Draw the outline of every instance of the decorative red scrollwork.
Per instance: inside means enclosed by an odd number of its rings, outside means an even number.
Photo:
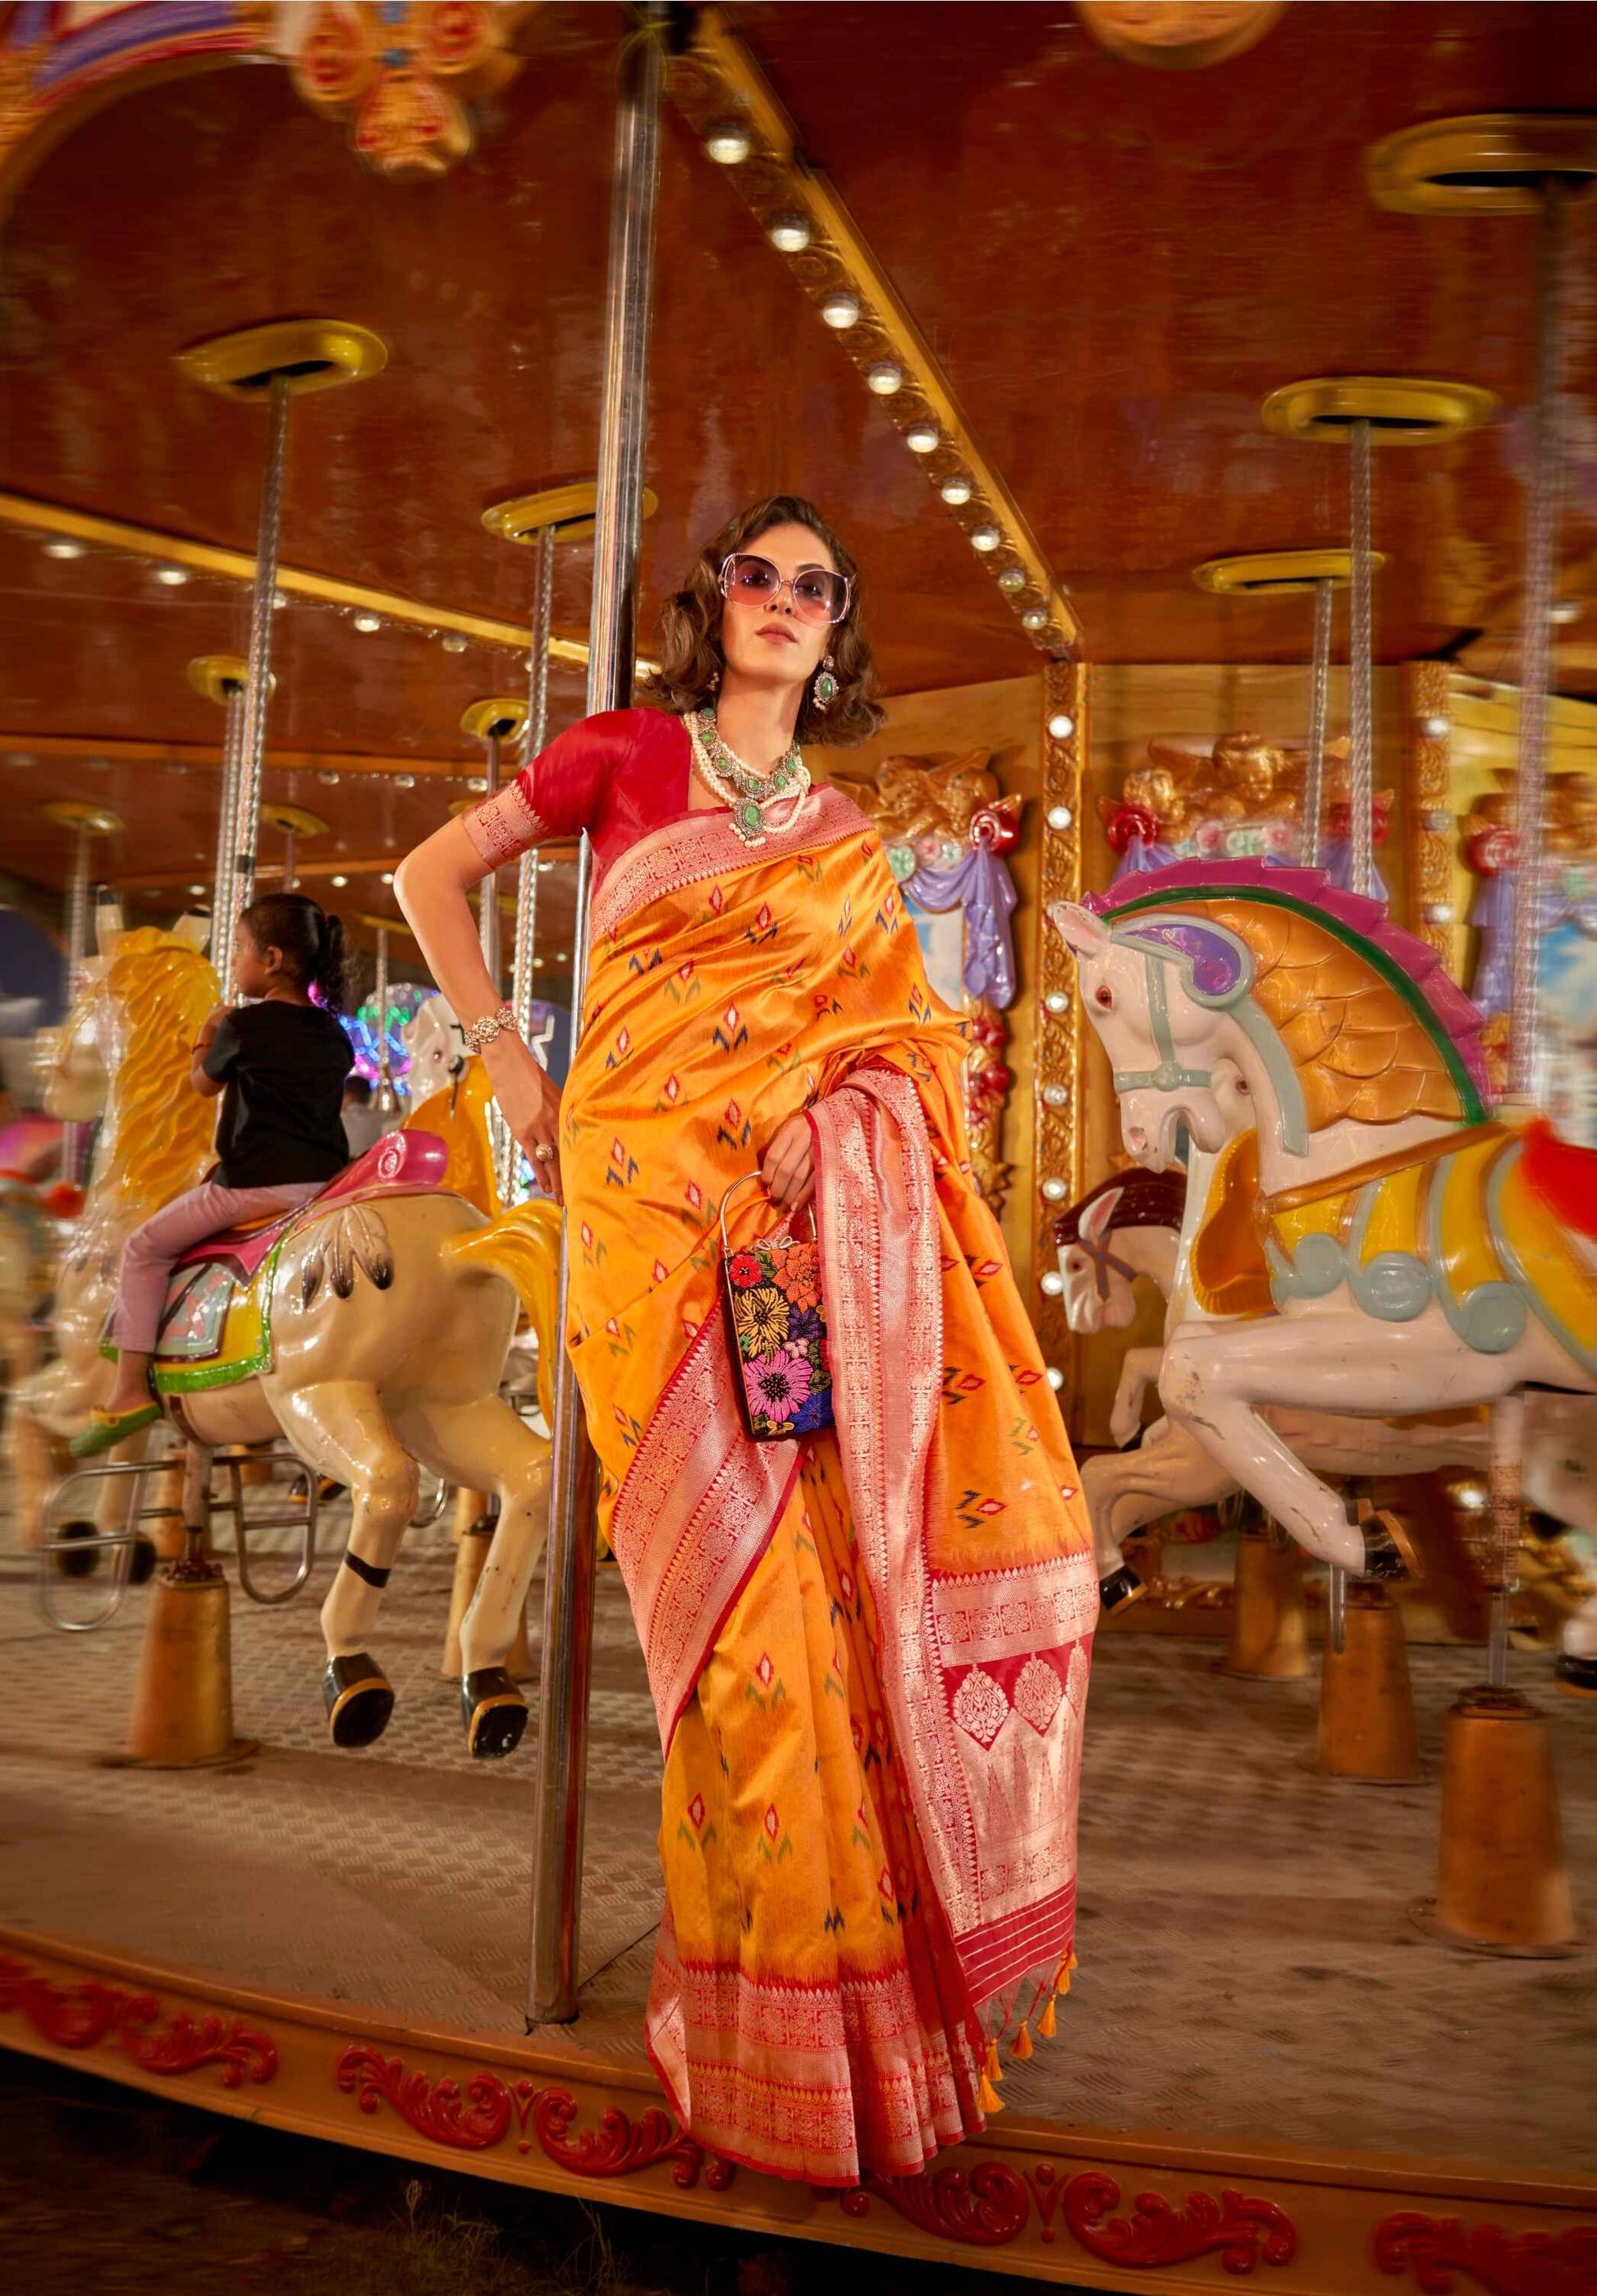
[[[1465,2274],[1497,2296],[1597,2296],[1597,2225],[1568,2226],[1558,2233],[1532,2230],[1513,2234],[1491,2223],[1469,2226],[1454,2218],[1435,2218],[1415,2211],[1396,2211],[1382,2220],[1372,2234],[1372,2257],[1380,2270],[1395,2275],[1411,2272],[1425,2296],[1450,2296],[1455,2273]]]
[[[579,2110],[578,2099],[566,2090],[541,2087],[525,2076],[508,2084],[484,2069],[471,2078],[463,2098],[454,2077],[432,2079],[363,2043],[347,2046],[335,2068],[336,2085],[347,2094],[355,2094],[360,2111],[374,2114],[385,2102],[421,2135],[457,2150],[485,2152],[500,2144],[516,2124],[519,2151],[528,2152],[534,2138],[547,2158],[573,2175],[601,2177],[629,2175],[668,2161],[677,2186],[689,2190],[703,2177],[709,2190],[724,2191],[733,2178],[734,2165],[704,2150],[660,2107],[648,2107],[635,2122],[618,2105],[605,2108],[597,2128],[570,2133]]]
[[[1110,2216],[1120,2202],[1120,2186],[1107,2174],[1089,2170],[1073,2177],[1064,2189],[1061,2211],[1076,2241],[1101,2259],[1127,2269],[1154,2267],[1187,2261],[1216,2251],[1226,2271],[1241,2275],[1253,2272],[1261,2259],[1273,2266],[1286,2266],[1296,2253],[1297,2234],[1291,2220],[1275,2202],[1224,2187],[1218,2202],[1209,2193],[1192,2193],[1182,2210],[1159,2194],[1145,2193],[1135,2197],[1130,2218]]]
[[[916,2226],[964,2244],[995,2247],[1017,2239],[1028,2218],[1030,2200],[1025,2182],[1006,2162],[988,2159],[970,2171],[951,2166],[917,2177],[890,2178],[871,2175],[862,2185],[841,2195],[843,2211],[855,2218],[867,2215],[872,2196],[880,2197]]]
[[[9,1956],[0,1956],[0,2011],[18,2011],[52,2046],[83,2050],[114,2040],[142,2070],[173,2077],[213,2063],[221,2065],[223,2086],[237,2088],[246,2077],[257,2084],[272,2080],[280,2067],[276,2046],[267,2034],[213,2012],[197,2024],[184,2012],[166,2013],[152,1993],[130,1993],[96,1980],[65,1985]]]

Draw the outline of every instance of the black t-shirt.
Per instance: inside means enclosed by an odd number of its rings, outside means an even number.
[[[213,1177],[223,1186],[244,1188],[329,1180],[350,1160],[340,1114],[344,1080],[354,1062],[348,1040],[337,1021],[321,1006],[270,1000],[235,1008],[221,1021],[202,1064],[207,1076],[227,1086],[217,1139],[219,1160]]]

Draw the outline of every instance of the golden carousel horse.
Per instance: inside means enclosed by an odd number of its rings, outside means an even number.
[[[1077,957],[1082,1004],[1111,1060],[1126,1152],[1153,1170],[1169,1168],[1181,1126],[1206,1154],[1226,1144],[1225,1092],[1245,1087],[1257,1128],[1257,1225],[1274,1313],[1182,1324],[1167,1339],[1159,1381],[1165,1409],[1312,1554],[1370,1578],[1397,1578],[1408,1563],[1393,1522],[1350,1523],[1343,1502],[1263,1415],[1282,1405],[1381,1417],[1496,1403],[1532,1386],[1581,1398],[1597,1391],[1597,1155],[1560,1144],[1544,1124],[1490,1120],[1478,1011],[1445,976],[1434,952],[1387,922],[1381,903],[1334,890],[1320,873],[1244,862],[1192,862],[1131,879],[1107,900],[1053,905],[1048,913]],[[1597,1603],[1567,1625],[1558,1677],[1573,1691],[1597,1692]]]
[[[498,1395],[505,1358],[522,1306],[540,1334],[541,1386],[553,1360],[560,1213],[542,1200],[490,1219],[440,1182],[443,1144],[415,1132],[389,1136],[293,1214],[201,1244],[175,1267],[152,1374],[156,1392],[187,1441],[202,1447],[283,1437],[311,1471],[348,1487],[353,1510],[349,1543],[321,1613],[327,1655],[323,1685],[332,1741],[342,1747],[369,1744],[388,1724],[393,1690],[366,1646],[417,1491],[418,1464],[448,1480],[497,1494],[500,1513],[476,1595],[461,1629],[463,1717],[472,1753],[507,1754],[520,1739],[527,1705],[504,1666],[547,1523],[548,1447]],[[189,1048],[217,996],[215,976],[188,920],[181,930],[119,933],[90,975],[60,1040],[51,1104],[76,1115],[97,1089],[106,1111],[85,1211],[61,1272],[56,1332],[60,1360],[31,1382],[19,1401],[36,1427],[58,1439],[72,1434],[110,1382],[102,1339],[123,1242],[133,1226],[199,1179],[212,1159],[213,1108],[186,1087]]]

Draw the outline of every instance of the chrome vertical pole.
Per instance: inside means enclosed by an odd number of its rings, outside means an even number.
[[[377,1078],[373,1103],[385,1121],[398,1111],[398,1097],[392,1078],[388,1023],[389,998],[389,935],[386,928],[378,927],[376,936],[374,996],[375,1016],[374,1032],[377,1049]]]
[[[595,560],[586,703],[590,715],[631,701],[647,413],[653,248],[667,7],[649,0],[621,51],[608,266]],[[577,2014],[577,1958],[595,1556],[595,1469],[573,1365],[563,1343],[555,1370],[550,1522],[544,1611],[529,2014],[532,2021],[568,2021]],[[586,989],[592,849],[585,834],[580,846],[573,944],[571,1037],[575,1054]],[[563,1340],[569,1319],[569,1251],[562,1251],[557,1324]]]
[[[1537,256],[1535,444],[1527,521],[1521,623],[1519,736],[1514,819],[1516,845],[1511,975],[1511,1092],[1515,1099],[1528,1102],[1535,1092],[1539,1013],[1538,961],[1544,875],[1548,692],[1551,680],[1551,616],[1557,573],[1562,481],[1558,396],[1561,365],[1561,304],[1560,283],[1564,238],[1565,197],[1562,184],[1551,177],[1543,182]]]
[[[534,611],[529,660],[528,702],[524,751],[525,764],[528,768],[545,745],[547,724],[548,683],[556,529],[546,525],[539,534],[536,547]],[[536,847],[521,855],[518,871],[511,999],[515,1011],[517,1029],[524,1042],[530,1043],[533,1031],[538,857]],[[517,1144],[505,1127],[498,1180],[500,1198],[506,1205],[524,1198],[523,1160]]]
[[[1313,868],[1319,864],[1323,804],[1323,764],[1329,701],[1329,685],[1334,592],[1334,583],[1327,578],[1314,583],[1314,592],[1308,739],[1303,792],[1300,848],[1303,865]]]
[[[64,921],[66,947],[64,1010],[70,1013],[82,984],[84,965],[87,952],[90,871],[90,828],[84,824],[76,832]],[[70,1186],[81,1185],[86,1178],[87,1154],[92,1128],[88,1123],[71,1121],[62,1127],[61,1177]]]
[[[212,900],[211,958],[217,975],[220,1002],[232,1004],[233,989],[233,963],[232,920],[236,913],[232,906],[235,859],[238,849],[239,806],[244,685],[229,680],[225,684],[225,710],[221,767],[221,783]]]
[[[1352,560],[1350,604],[1350,890],[1365,897],[1372,894],[1374,886],[1373,823],[1372,573],[1372,438],[1370,420],[1361,417],[1350,424],[1350,518]]]
[[[278,372],[269,385],[267,450],[260,507],[255,576],[251,596],[248,677],[243,698],[232,885],[225,912],[217,916],[213,935],[222,947],[230,947],[236,917],[252,898],[256,872],[256,845],[270,686],[274,609],[282,519],[291,378]]]
[[[496,873],[491,872],[482,880],[479,889],[479,947],[497,998],[502,984],[501,943]],[[500,734],[492,729],[485,736],[485,791],[488,799],[496,794],[500,783]]]

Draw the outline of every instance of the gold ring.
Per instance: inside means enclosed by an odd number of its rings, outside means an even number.
[[[553,1147],[547,1144],[540,1144],[534,1148],[534,1156],[540,1160],[551,1160],[554,1158],[555,1151]]]

